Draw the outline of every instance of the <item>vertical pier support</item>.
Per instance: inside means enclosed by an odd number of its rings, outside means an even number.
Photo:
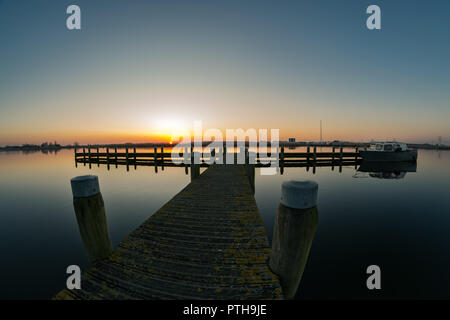
[[[109,147],[107,147],[106,150],[106,156],[107,166],[107,170],[110,170],[110,166],[109,155]]]
[[[71,179],[71,184],[73,196],[73,204],[81,236],[88,255],[89,261],[93,264],[108,257],[113,251],[108,229],[103,199],[100,190],[97,176],[89,175],[85,176],[81,176]]]
[[[332,163],[331,170],[334,171],[334,167],[335,155],[335,146],[333,146],[332,149]]]
[[[88,149],[88,158],[89,164],[89,168],[90,170],[92,166],[91,165],[91,148],[89,144]]]
[[[309,164],[310,158],[310,147],[308,143],[307,148],[307,159],[306,159],[308,164]]]
[[[196,157],[195,153],[192,148],[191,151],[191,163],[190,167],[191,171],[191,181],[192,181],[198,177],[200,176],[200,164],[196,164],[195,161]]]
[[[74,152],[75,164],[76,169],[77,167],[77,148],[78,147],[74,146]]]
[[[188,161],[189,157],[188,153],[188,149],[186,146],[184,149],[184,153],[183,153],[185,169],[185,173],[187,176],[188,172]]]
[[[316,168],[317,154],[317,148],[318,147],[314,146],[313,153],[313,174],[317,173],[316,172]]]
[[[136,171],[137,167],[137,160],[136,151],[136,147],[133,148],[134,158],[134,168]]]
[[[154,150],[154,168],[156,174],[158,172],[157,161],[157,148],[155,145]]]
[[[284,146],[281,147],[280,160],[280,172],[282,176],[284,172]]]
[[[129,150],[127,146],[126,148],[126,170],[128,173],[129,169]]]
[[[118,168],[118,158],[117,151],[117,147],[114,148],[115,156],[115,168]]]
[[[290,300],[294,297],[301,279],[306,264],[318,221],[317,199],[318,189],[318,183],[311,181],[289,181],[282,184],[282,191],[281,200],[275,220],[271,254],[270,255],[269,265],[272,271],[279,276],[285,298]]]
[[[255,165],[254,163],[250,163],[250,156],[248,148],[246,147],[244,153],[245,151],[245,167],[246,171],[253,194],[255,193]]]
[[[227,148],[224,142],[223,149],[223,164],[226,164],[227,163],[226,158],[227,152]]]
[[[162,144],[161,147],[161,170],[164,171],[164,148]]]

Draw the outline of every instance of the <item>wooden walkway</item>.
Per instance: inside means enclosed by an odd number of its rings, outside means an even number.
[[[108,259],[97,264],[82,275],[81,290],[62,290],[54,299],[282,299],[282,293],[278,278],[268,269],[269,243],[256,204],[245,165],[213,165],[180,192],[121,242],[113,255]]]

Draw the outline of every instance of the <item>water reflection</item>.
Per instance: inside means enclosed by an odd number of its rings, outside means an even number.
[[[368,173],[368,175],[368,177],[382,179],[403,179],[406,175],[407,172],[417,172],[417,163],[405,162],[365,162],[363,161],[357,171],[359,172]],[[367,176],[363,175],[355,175],[356,178],[367,177]]]
[[[313,242],[296,297],[300,299],[372,299],[378,297],[385,299],[397,298],[406,299],[441,299],[450,297],[449,257],[450,234],[450,203],[447,199],[450,186],[450,151],[419,150],[420,169],[415,172],[396,167],[397,171],[407,171],[407,177],[399,180],[377,179],[369,177],[368,172],[384,172],[377,168],[357,173],[367,175],[367,179],[354,179],[355,166],[343,164],[343,172],[326,167],[318,167],[315,175],[304,167],[285,167],[284,175],[262,176],[258,167],[255,173],[255,199],[270,242],[273,234],[275,216],[279,203],[281,182],[290,179],[314,179],[320,186],[319,203],[320,217]],[[99,176],[107,212],[112,241],[114,246],[190,182],[182,167],[166,167],[163,174],[154,174],[154,168],[142,167],[127,172],[123,166],[108,172],[105,165],[88,167],[80,164],[74,168],[74,150],[63,149],[54,157],[42,153],[0,152],[0,231],[4,240],[0,244],[0,248],[7,259],[0,266],[0,299],[40,298],[47,299],[65,285],[67,265],[76,264],[84,270],[89,265],[78,231],[69,180],[77,175],[94,174]],[[386,286],[376,295],[365,286],[365,270],[369,264],[378,264],[384,271],[382,278]],[[40,275],[29,271],[30,264]],[[297,152],[304,152],[307,148],[296,148]],[[361,170],[367,168],[366,164],[360,163]]]

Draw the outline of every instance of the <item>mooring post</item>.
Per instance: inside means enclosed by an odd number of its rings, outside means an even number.
[[[235,164],[241,164],[238,162],[243,161],[244,161],[244,165],[245,163],[245,148],[244,146],[240,146],[239,151],[239,155],[237,152],[236,155],[235,160]]]
[[[91,149],[89,144],[88,149],[88,157],[89,165],[89,169],[91,169]]]
[[[127,146],[126,148],[126,169],[128,173],[129,169],[129,153],[128,149],[129,150]]]
[[[86,165],[86,154],[85,147],[83,147],[83,163],[85,167]]]
[[[249,181],[249,182],[254,195],[255,191],[255,164],[251,163],[250,162],[250,157],[249,152],[247,147],[245,147],[245,167]]]
[[[281,147],[280,160],[280,172],[282,176],[284,172],[284,146]]]
[[[196,156],[195,157],[195,152],[192,152],[191,155],[191,181],[192,181],[198,177],[200,176],[200,164],[196,164],[195,162]]]
[[[76,169],[77,167],[77,148],[75,144],[74,147],[74,152],[75,164]]]
[[[281,200],[275,220],[271,254],[270,253],[269,265],[272,271],[279,276],[285,299],[292,299],[295,295],[304,271],[318,221],[317,199],[318,189],[318,183],[311,181],[287,181],[282,184],[282,189]]]
[[[117,147],[114,148],[115,158],[115,167],[118,168],[118,158],[117,151]]]
[[[137,167],[137,158],[136,151],[136,147],[133,148],[134,158],[134,168],[136,171]]]
[[[189,160],[188,149],[186,146],[184,149],[183,159],[184,158],[185,172],[186,176],[188,173],[188,162]]]
[[[108,229],[103,198],[100,192],[98,177],[91,175],[81,176],[71,179],[71,184],[73,196],[73,204],[81,236],[88,255],[89,261],[93,264],[108,257],[113,251]]]
[[[250,164],[249,160],[249,156],[248,147],[245,147],[245,163],[246,165]]]
[[[247,167],[249,169],[247,169],[250,185],[254,195],[255,193],[255,164],[248,164]]]
[[[309,164],[310,152],[310,147],[308,143],[307,148],[307,161]]]
[[[357,145],[355,148],[355,169],[357,169],[357,164],[359,149]]]
[[[339,172],[342,172],[342,168],[343,156],[343,148],[341,145],[340,150],[340,159],[339,168]]]
[[[97,164],[99,168],[100,166],[100,160],[99,151],[99,147],[96,148],[97,156]]]
[[[107,165],[107,170],[110,170],[109,154],[109,147],[107,147],[106,150],[106,155],[107,153],[106,157]]]
[[[228,163],[226,162],[227,148],[224,142],[223,149],[223,164],[224,164]]]
[[[333,145],[332,150],[332,155],[331,166],[331,170],[334,171],[334,167],[335,155],[335,148]]]
[[[161,168],[163,172],[164,170],[164,148],[162,144],[161,146]]]
[[[317,173],[316,172],[316,168],[317,154],[317,148],[318,147],[314,146],[313,153],[313,174]]]
[[[157,163],[157,148],[155,145],[154,150],[154,168],[156,174],[158,172]]]

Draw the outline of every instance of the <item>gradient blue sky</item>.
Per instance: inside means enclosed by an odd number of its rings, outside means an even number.
[[[138,142],[162,139],[173,126],[181,124],[190,127],[193,120],[202,120],[205,128],[280,128],[281,139],[294,136],[299,140],[319,140],[319,120],[324,122],[324,140],[345,140],[392,139],[422,142],[436,141],[438,136],[450,144],[450,1],[323,1],[190,0],[132,1],[0,0],[0,144],[40,143],[45,140],[57,140],[64,143]],[[78,4],[82,11],[82,31],[70,31],[65,27],[66,9],[69,4]],[[366,28],[366,8],[371,4],[380,5],[382,12],[382,30],[372,32]]]

